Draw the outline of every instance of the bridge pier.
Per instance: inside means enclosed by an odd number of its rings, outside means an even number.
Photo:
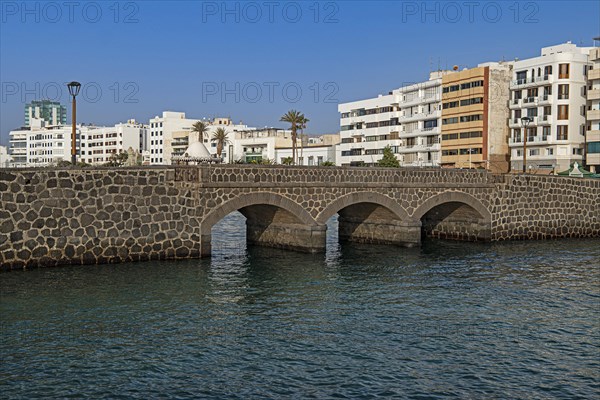
[[[421,221],[376,220],[364,220],[360,218],[345,216],[340,215],[339,219],[338,236],[340,241],[345,241],[361,243],[384,244],[390,244],[405,247],[415,247],[421,245]]]
[[[248,219],[246,222],[247,242],[249,244],[313,253],[324,252],[326,248],[326,226],[280,223],[276,222],[266,223],[260,221]]]

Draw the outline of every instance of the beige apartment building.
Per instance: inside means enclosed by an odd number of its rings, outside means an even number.
[[[600,47],[596,47],[590,50],[589,56],[589,60],[592,64],[589,68],[587,74],[588,85],[587,88],[587,108],[586,115],[587,119],[586,136],[586,166],[593,172],[600,173]]]
[[[441,167],[446,168],[483,168],[500,173],[509,171],[508,127],[507,123],[509,114],[508,104],[509,94],[509,86],[512,70],[512,63],[481,63],[477,67],[443,75],[442,81]]]

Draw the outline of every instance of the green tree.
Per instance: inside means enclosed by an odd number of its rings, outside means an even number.
[[[282,164],[285,165],[292,165],[293,163],[293,158],[291,157],[286,157],[282,159]]]
[[[191,132],[196,133],[198,133],[199,139],[197,139],[201,142],[206,138],[209,128],[209,127],[205,122],[199,121],[195,123],[192,126]]]
[[[119,153],[115,153],[111,155],[108,162],[103,165],[105,166],[116,167],[120,167],[125,165],[128,159],[128,153],[126,152],[123,152]]]
[[[319,165],[321,166],[325,166],[327,167],[331,166],[335,166],[335,163],[329,160],[327,160],[323,162]]]
[[[393,168],[397,168],[401,166],[398,160],[393,153],[390,146],[386,146],[383,151],[383,158],[378,161],[378,165],[381,167]]]
[[[308,121],[303,114],[296,110],[291,110],[281,117],[280,121],[287,122],[291,124],[292,139],[292,155],[293,163],[296,164],[297,134],[298,129],[302,129],[302,126],[306,124]]]
[[[216,129],[216,130],[213,134],[212,139],[216,141],[217,143],[217,154],[218,158],[221,158],[221,155],[225,144],[229,142],[228,139],[228,134],[225,128],[220,127]]]

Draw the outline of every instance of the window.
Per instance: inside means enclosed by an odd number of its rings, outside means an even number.
[[[462,100],[460,102],[460,106],[467,106],[475,104],[482,104],[483,102],[483,98],[481,97],[476,97],[478,98],[474,98]]]
[[[462,139],[471,138],[475,138],[482,137],[482,132],[480,131],[475,131],[471,132],[461,132],[460,134],[460,138]]]
[[[549,126],[545,126],[542,129],[542,133],[544,141],[545,140],[550,136],[551,132],[550,129],[552,128]]]
[[[453,140],[458,139],[458,133],[454,133],[452,134],[446,134],[442,135],[442,140]]]
[[[568,63],[566,64],[559,64],[559,79],[568,79],[569,77],[569,65]]]
[[[454,92],[459,90],[460,86],[457,84],[458,85],[447,86],[442,89],[442,91],[443,93]]]
[[[582,149],[580,148],[575,148],[571,149],[573,150],[573,155],[582,155]]]
[[[446,118],[442,120],[442,124],[445,125],[458,123],[458,119],[457,117],[454,117],[450,118]]]
[[[569,99],[569,85],[567,84],[559,84],[558,87],[558,99],[562,100],[565,99]]]
[[[568,140],[568,125],[558,125],[557,128],[557,140]]]
[[[529,155],[532,156],[538,156],[540,154],[540,150],[538,149],[532,149],[529,151]]]
[[[460,118],[460,122],[469,122],[478,121],[482,120],[482,115],[480,114],[476,114],[474,115],[461,116]]]
[[[530,118],[538,116],[537,115],[537,111],[538,111],[537,107],[533,108],[528,108],[527,111],[527,117],[531,117]]]
[[[429,129],[437,127],[437,119],[432,119],[434,120],[425,120],[424,123],[424,129]]]
[[[451,101],[453,102],[449,102],[443,103],[443,109],[454,108],[459,106],[459,102],[457,101]]]
[[[551,75],[552,75],[552,67],[551,65],[549,66],[545,66],[544,71],[544,76],[547,77]]]
[[[521,141],[521,129],[519,128],[515,128],[517,129],[513,129],[513,135],[514,141],[519,142]]]
[[[458,155],[458,150],[454,149],[455,150],[443,150],[442,152],[442,156],[454,156]]]
[[[464,148],[459,150],[461,155],[476,154],[482,154],[482,149],[480,148]]]
[[[600,142],[591,142],[587,144],[587,153],[590,154],[599,154],[600,152]]]
[[[546,150],[546,154],[550,156],[554,154],[553,149],[554,148],[547,148]]]
[[[559,105],[558,108],[558,120],[567,120],[568,118],[569,111],[568,110],[568,105]]]

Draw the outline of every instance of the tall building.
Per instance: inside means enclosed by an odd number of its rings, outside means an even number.
[[[16,167],[41,167],[71,160],[71,126],[44,126],[43,121],[36,119],[32,119],[32,126],[10,132],[11,166]],[[130,120],[126,123],[118,124],[112,127],[102,127],[82,125],[78,125],[76,129],[77,135],[77,160],[83,162],[94,165],[101,165],[109,161],[112,155],[128,151],[129,147],[139,153],[141,140],[146,134],[146,126],[138,123],[134,120]]]
[[[31,122],[33,118],[44,120],[47,125],[67,125],[67,114],[66,107],[58,102],[47,100],[42,100],[40,101],[33,101],[25,105],[25,126],[30,126]]]
[[[517,61],[514,64],[512,80],[510,84],[510,98],[509,107],[511,111],[509,122],[511,133],[509,144],[511,151],[511,168],[515,171],[521,171],[523,166],[524,139],[526,133],[526,156],[527,170],[533,173],[556,172],[566,170],[574,161],[582,165],[585,136],[586,114],[586,73],[589,63],[588,59],[591,48],[582,48],[568,42],[564,44],[541,48],[541,56]],[[524,132],[525,126],[522,117],[529,117],[531,121]]]
[[[82,126],[79,128],[80,138],[80,146],[78,160],[93,165],[101,165],[109,161],[112,156],[119,153],[126,152],[131,149],[139,153],[142,149],[143,139],[147,134],[147,126],[132,119],[124,123],[117,124],[113,127]]]
[[[443,75],[442,80],[441,166],[445,168],[484,168],[494,172],[509,172],[508,131],[507,125],[508,113],[508,86],[511,75],[511,63],[481,63],[477,67]]]
[[[11,158],[9,165],[9,167],[19,168],[27,166],[27,144],[28,128],[23,128],[15,131],[10,131],[9,136],[9,141],[8,152]]]
[[[586,135],[586,143],[587,145],[585,153],[586,157],[586,166],[593,172],[600,173],[600,47],[595,47],[590,51],[589,56],[590,65],[587,74],[588,83],[587,90],[587,107],[586,116],[587,120]],[[600,37],[594,39],[600,42]]]
[[[176,112],[164,111],[161,117],[157,116],[149,120],[149,127],[148,136],[146,140],[148,146],[143,150],[148,150],[150,154],[151,165],[170,165],[173,151],[171,144],[174,140],[173,133],[184,131],[190,132],[194,123],[201,121],[197,119],[187,119],[184,112]]]
[[[341,143],[337,146],[336,157],[336,164],[341,166],[360,165],[376,165],[381,158],[385,147],[389,146],[402,166],[439,166],[440,157],[441,91],[442,77],[450,71],[431,72],[429,81],[406,86],[395,90],[386,95],[380,95],[375,98],[339,104],[338,109],[341,115],[340,122],[340,131]]]

